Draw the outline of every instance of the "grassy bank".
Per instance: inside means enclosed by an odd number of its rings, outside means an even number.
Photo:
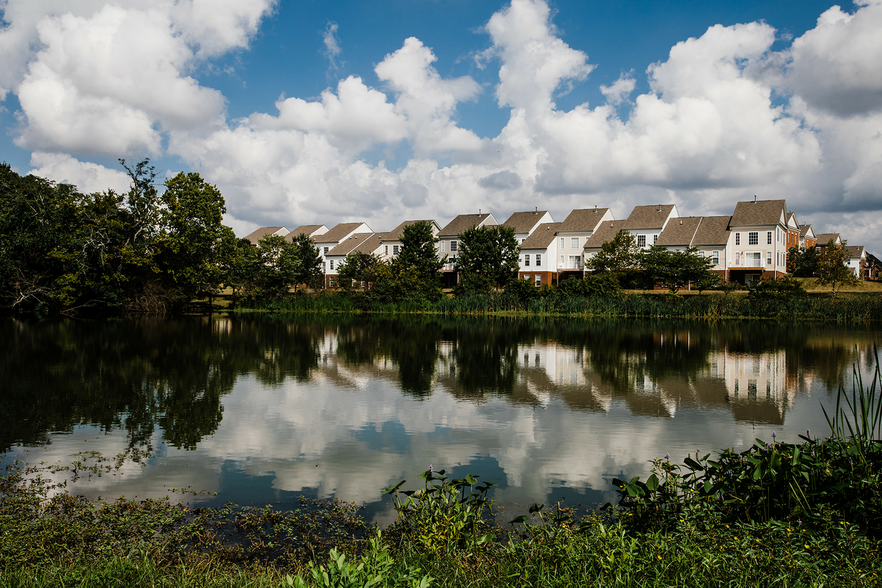
[[[624,317],[647,318],[818,320],[845,322],[868,322],[882,320],[882,296],[874,293],[861,294],[857,293],[842,294],[832,300],[829,295],[813,294],[789,298],[755,298],[741,293],[723,294],[683,295],[627,293],[615,296],[566,296],[554,294],[526,299],[506,292],[443,298],[437,301],[407,300],[397,303],[381,302],[368,293],[326,292],[316,294],[302,294],[279,300],[237,306],[234,312],[356,313],[363,312],[386,313],[424,313],[490,315],[495,314],[521,314],[574,317]]]

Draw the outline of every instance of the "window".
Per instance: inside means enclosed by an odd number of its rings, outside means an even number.
[[[531,274],[525,274],[523,277],[524,280],[528,282],[531,280]]]
[[[698,251],[698,256],[701,257],[706,257],[706,255],[704,251]]]
[[[767,244],[772,244],[772,232],[770,231],[768,232],[767,233]]]
[[[560,255],[560,267],[564,267],[565,261],[565,257],[564,255]]]
[[[576,249],[579,247],[579,238],[577,237],[572,237],[571,240],[571,248]]]
[[[323,249],[324,251],[324,255],[328,255],[327,254],[329,250],[329,247],[325,247]]]
[[[569,257],[569,262],[568,269],[580,269],[581,257],[582,256],[574,255]]]
[[[767,265],[772,265],[772,253],[771,251],[767,251],[766,256],[766,261]]]
[[[540,274],[536,274],[535,277],[535,284],[537,287],[541,286],[541,276]]]
[[[529,267],[530,265],[530,256],[529,254],[525,254],[524,257],[524,265],[525,267]]]
[[[637,238],[637,243],[638,247],[642,247],[641,248],[646,246],[646,236],[644,235],[638,235]]]
[[[535,263],[537,267],[541,266],[541,254],[536,254],[536,258]]]
[[[741,244],[740,233],[735,233],[735,245],[739,245]]]
[[[655,245],[657,242],[658,238],[658,234],[654,234],[653,237],[653,244]]]
[[[399,253],[399,245],[393,245],[393,255],[398,255]]]
[[[451,240],[450,245],[450,252],[454,252],[458,251],[458,242],[455,240]]]
[[[565,247],[565,239],[564,237],[560,237],[560,240],[559,245],[561,249],[564,249]]]
[[[761,266],[762,262],[762,254],[759,252],[751,252],[747,254],[748,265],[755,267]]]
[[[387,257],[389,253],[389,248],[387,244],[385,247],[384,245],[384,252]]]
[[[444,253],[446,248],[445,244],[445,241],[440,241],[440,252]]]
[[[330,260],[329,262],[329,266],[330,270],[334,270],[334,260]]]
[[[719,252],[719,250],[712,251],[712,257],[714,265],[719,265]]]
[[[758,232],[749,232],[748,235],[749,236],[748,243],[750,245],[757,245],[758,243]]]

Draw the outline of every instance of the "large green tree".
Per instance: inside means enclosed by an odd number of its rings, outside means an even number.
[[[323,264],[321,256],[312,238],[305,234],[302,234],[292,239],[292,244],[296,252],[297,263],[293,273],[295,290],[299,284],[303,284],[309,287],[315,288],[320,286],[323,280]]]
[[[456,262],[456,271],[460,272],[465,290],[503,289],[507,284],[516,279],[519,268],[520,247],[512,228],[499,225],[491,227],[471,227],[459,236],[459,250]]]
[[[794,277],[815,277],[817,271],[820,258],[820,253],[819,248],[813,246],[808,248],[804,247],[798,248],[793,246],[788,250],[787,269]]]
[[[340,286],[347,290],[357,286],[363,282],[370,284],[375,283],[380,276],[386,276],[388,273],[385,262],[377,255],[361,252],[355,252],[347,255],[337,270]]]
[[[669,250],[660,246],[653,246],[648,250],[644,251],[640,257],[640,262],[647,274],[647,281],[652,284],[658,283],[667,288],[673,293],[686,286],[691,282],[697,283],[707,279],[711,273],[710,269],[714,264],[711,258],[698,255],[696,248],[688,248],[684,250]]]
[[[849,259],[845,240],[841,245],[835,243],[831,240],[823,249],[819,257],[818,264],[816,271],[819,283],[832,286],[832,298],[836,297],[837,289],[841,289],[842,286],[855,284],[859,282],[858,278],[847,264]]]
[[[442,294],[440,286],[440,271],[446,260],[438,257],[437,244],[439,240],[434,235],[431,224],[426,221],[420,221],[405,227],[401,237],[402,246],[399,255],[392,260],[390,271],[390,277],[394,279],[404,294],[413,297],[420,297],[431,300],[438,300]]]
[[[637,245],[636,236],[624,230],[617,233],[613,239],[602,244],[601,250],[587,261],[586,267],[591,270],[599,272],[605,271],[624,272],[639,267],[640,259],[640,250]]]
[[[159,217],[159,231],[155,238],[157,263],[162,276],[181,298],[187,300],[216,293],[225,281],[224,268],[226,261],[233,253],[236,239],[233,231],[222,223],[223,215],[226,211],[223,197],[216,187],[204,181],[198,173],[181,173],[165,181],[165,189],[161,196],[162,206]]]

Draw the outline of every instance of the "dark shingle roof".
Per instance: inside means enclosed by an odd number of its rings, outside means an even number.
[[[353,231],[358,229],[363,223],[359,222],[352,223],[340,223],[326,233],[323,234],[315,238],[315,243],[337,243],[348,236]]]
[[[729,232],[728,228],[731,220],[731,216],[714,216],[710,217],[703,217],[693,239],[693,245],[720,245],[725,246],[728,242],[729,236]]]
[[[697,230],[701,222],[701,217],[681,217],[670,220],[664,229],[659,235],[655,244],[662,246],[690,246]]]
[[[602,217],[607,213],[608,208],[596,208],[592,209],[577,209],[572,211],[560,225],[558,231],[579,231],[586,232],[595,230]]]
[[[845,250],[848,256],[851,258],[861,257],[863,254],[864,246],[859,245],[855,246],[845,246]]]
[[[425,220],[412,220],[403,222],[391,231],[383,234],[383,240],[400,240],[406,227],[421,222],[425,222],[431,225],[437,226],[437,223],[432,219]]]
[[[520,247],[522,250],[527,249],[546,249],[554,240],[561,223],[543,223],[537,227],[535,231],[521,243]]]
[[[373,235],[370,233],[356,233],[346,239],[329,251],[326,255],[331,256],[347,255]]]
[[[303,235],[311,236],[318,230],[325,226],[323,225],[304,225],[299,227],[298,227],[286,235],[285,239],[290,242],[296,237]]]
[[[350,253],[360,253],[373,254],[380,246],[382,241],[389,233],[375,233],[366,239],[365,239],[356,247]]]
[[[537,225],[548,211],[537,211],[516,212],[511,215],[502,225],[514,229],[515,233],[528,233]]]
[[[263,227],[256,230],[251,233],[244,238],[248,239],[252,244],[257,245],[260,240],[261,239],[266,236],[275,234],[280,231],[284,231],[288,230],[284,227],[279,226],[277,227]]]
[[[630,229],[635,229],[658,228],[662,227],[674,208],[673,204],[662,205],[636,206],[627,219],[625,228]]]
[[[746,201],[737,203],[729,226],[735,227],[761,225],[772,225],[785,222],[786,205],[784,200],[766,200],[762,201]]]
[[[816,238],[818,245],[822,246],[826,246],[831,240],[837,243],[841,243],[841,238],[840,234],[836,233],[829,233],[825,234],[817,234]]]
[[[813,228],[811,224],[806,224],[802,225],[799,225],[800,231],[800,236],[805,237],[810,230],[813,234],[814,232]]]
[[[470,228],[479,225],[488,218],[492,218],[491,213],[484,213],[482,214],[463,214],[456,217],[446,226],[440,231],[439,236],[453,236],[461,234]]]
[[[603,243],[610,241],[615,237],[617,233],[626,228],[627,220],[614,221],[606,221],[597,226],[594,232],[585,244],[584,249],[595,248],[600,248]]]

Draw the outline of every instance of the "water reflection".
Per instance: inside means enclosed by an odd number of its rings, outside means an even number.
[[[709,323],[512,319],[424,316],[396,318],[373,316],[291,317],[275,316],[258,319],[229,317],[47,322],[0,321],[0,375],[5,383],[0,415],[0,449],[13,458],[30,451],[44,460],[63,459],[87,446],[110,454],[127,446],[152,447],[158,454],[147,469],[75,489],[87,493],[164,496],[169,488],[190,486],[219,492],[218,501],[263,502],[284,499],[286,493],[304,492],[370,502],[379,500],[379,489],[424,469],[429,462],[465,474],[479,472],[500,485],[495,498],[523,504],[569,495],[585,501],[610,499],[609,478],[644,472],[648,458],[748,444],[770,426],[784,439],[808,428],[823,429],[819,401],[828,402],[830,390],[848,383],[853,362],[870,367],[877,329],[800,324],[781,327],[766,323]]]

